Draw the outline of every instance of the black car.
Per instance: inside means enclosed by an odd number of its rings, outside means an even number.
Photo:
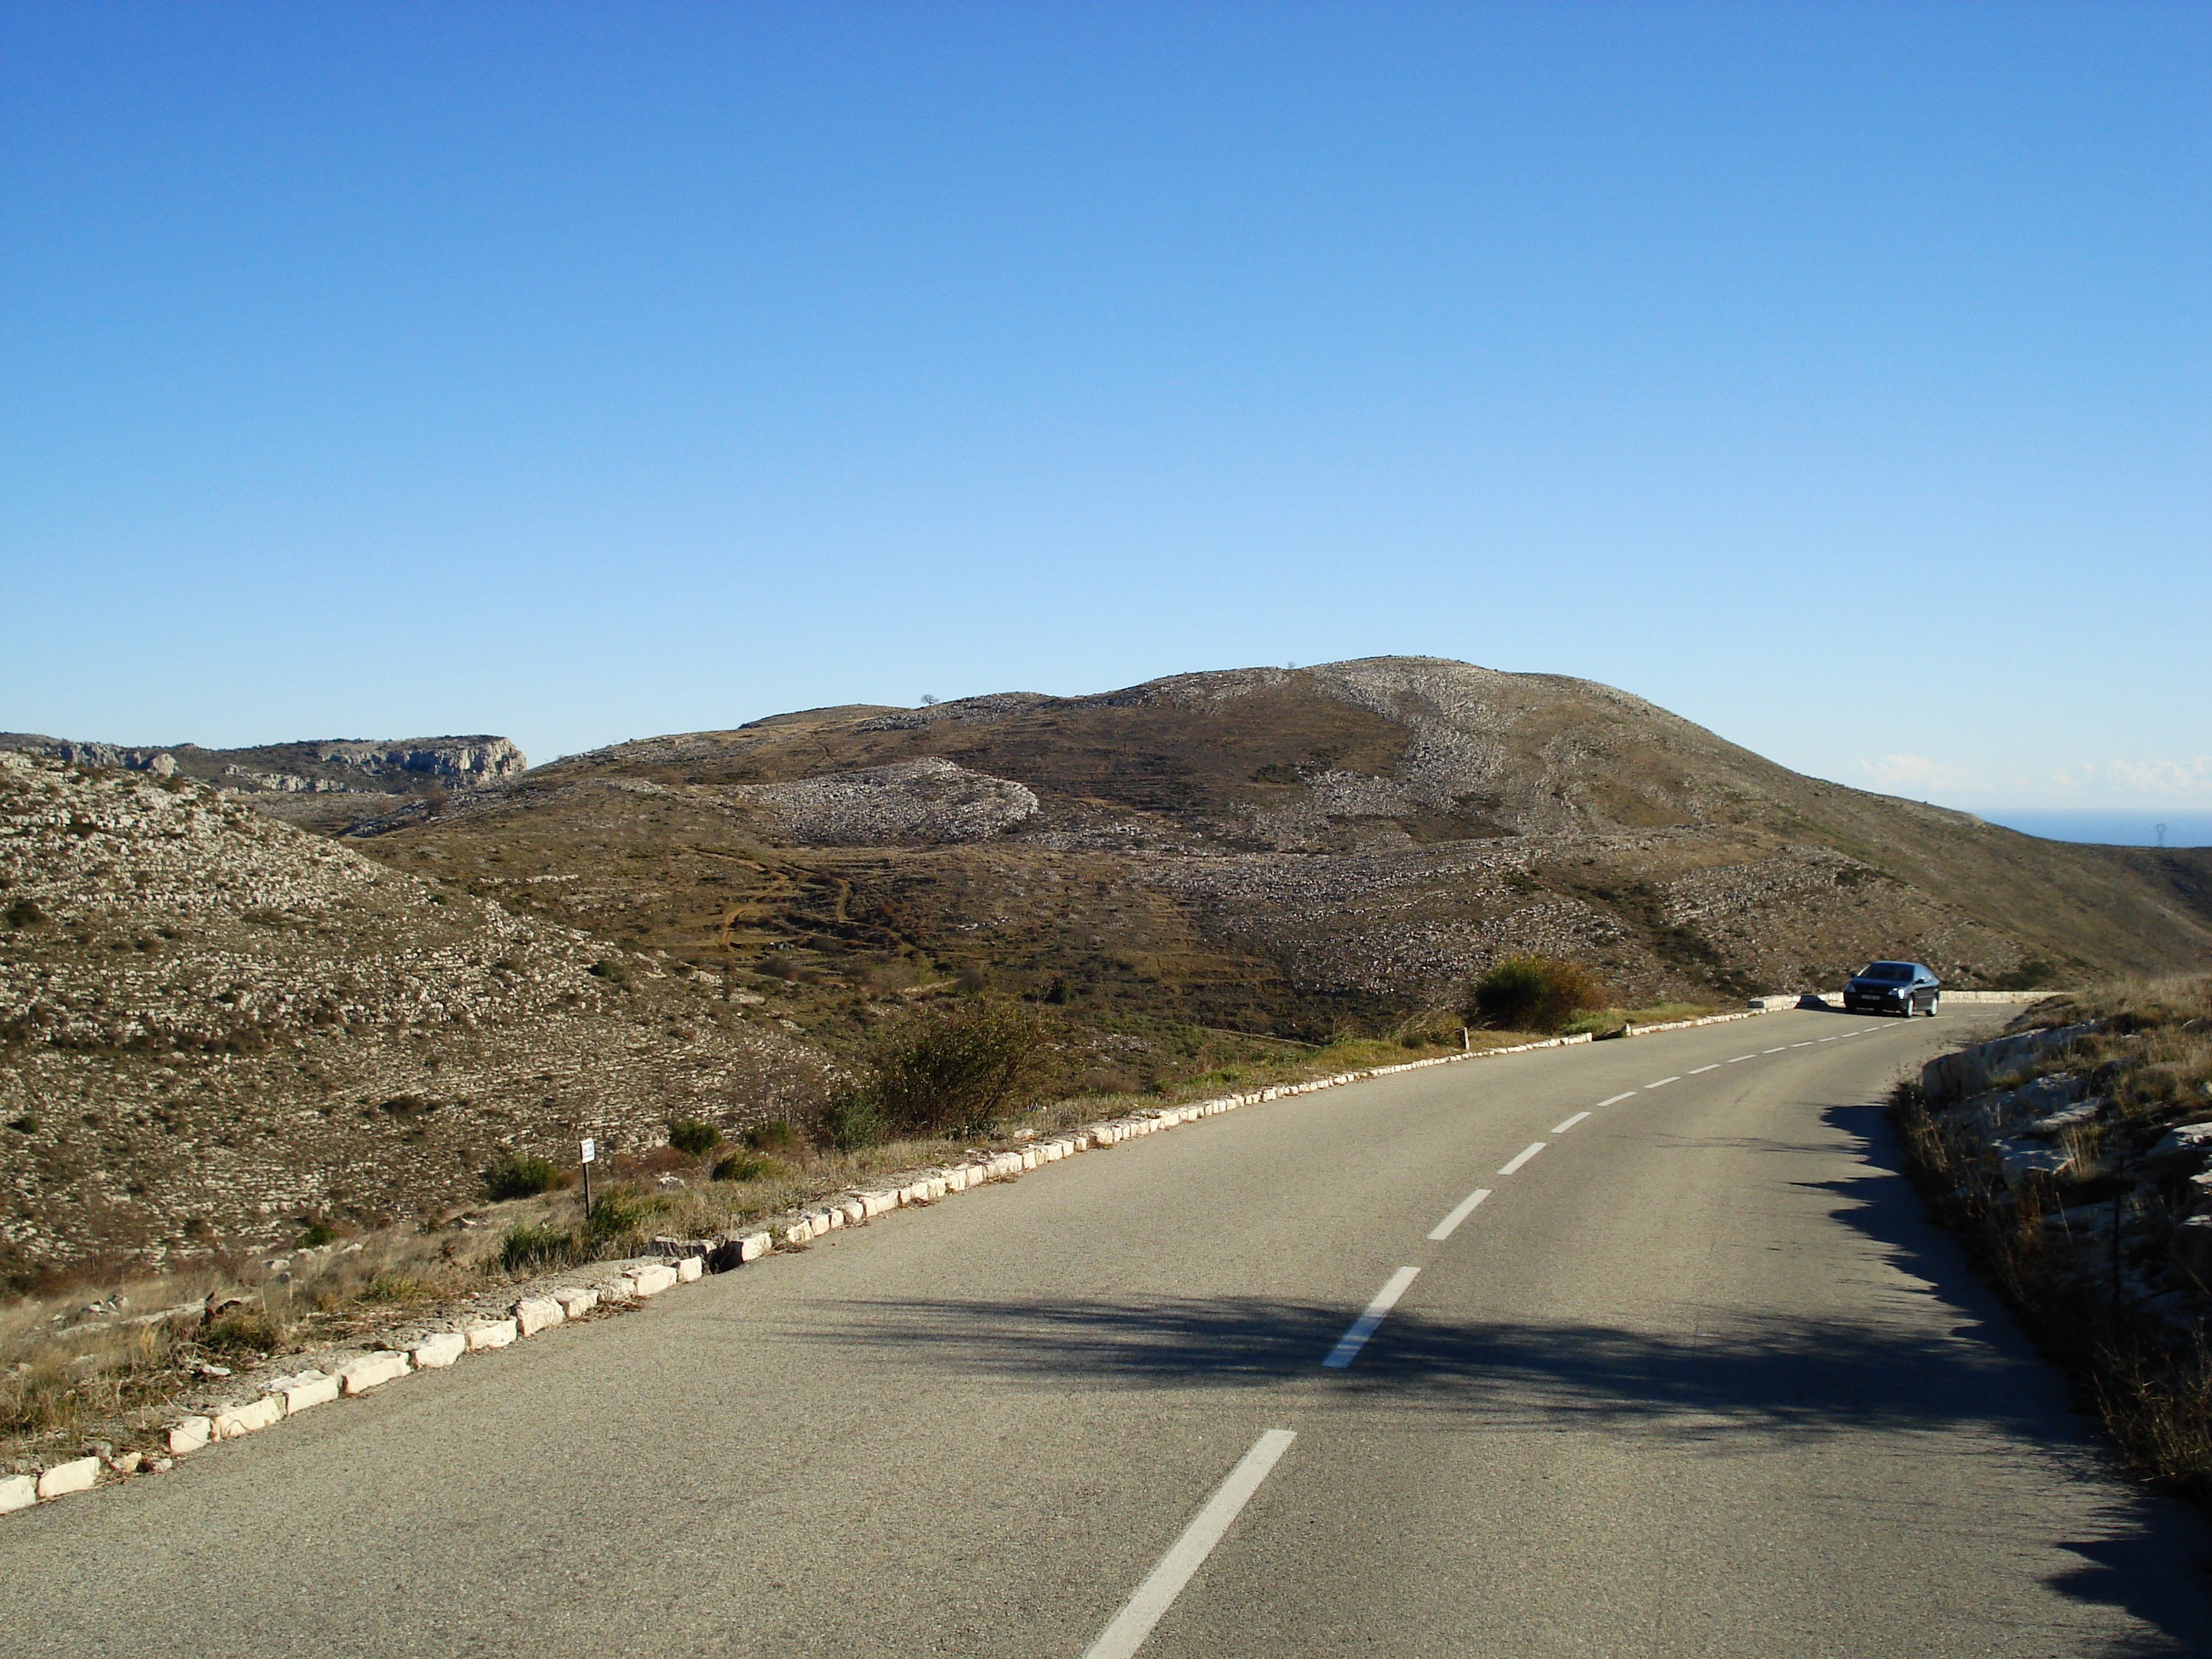
[[[1843,993],[1845,1010],[1895,1013],[1907,1018],[1922,1010],[1933,1018],[1936,1012],[1941,987],[1939,977],[1925,965],[1911,962],[1874,961],[1846,983]]]

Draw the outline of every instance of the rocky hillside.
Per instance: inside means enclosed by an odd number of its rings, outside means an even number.
[[[376,741],[353,739],[307,740],[231,750],[207,750],[192,744],[140,747],[62,739],[29,733],[0,733],[0,750],[49,757],[87,767],[147,772],[158,777],[181,776],[240,793],[258,811],[311,827],[333,829],[373,814],[397,810],[410,802],[434,804],[447,789],[484,787],[521,775],[527,759],[508,738],[487,735]]]
[[[1875,954],[1922,957],[1960,987],[2049,983],[2098,969],[2178,969],[2212,962],[2212,859],[2047,843],[1954,812],[1802,777],[1626,692],[1566,677],[1504,674],[1440,659],[1385,658],[1297,669],[1185,674],[1085,698],[1006,693],[910,710],[854,705],[619,745],[453,798],[434,821],[415,805],[350,830],[372,855],[400,869],[436,868],[563,923],[842,994],[954,972],[1091,1007],[1311,1036],[1347,1019],[1378,1024],[1441,998],[1498,956],[1534,949],[1593,963],[1624,1002],[1820,988]]]
[[[0,1275],[21,1283],[59,1266],[130,1259],[149,1264],[289,1240],[312,1220],[374,1224],[479,1195],[478,1173],[502,1150],[572,1157],[579,1132],[621,1146],[657,1145],[672,1115],[705,1116],[731,1126],[804,1108],[822,1087],[823,1062],[765,1012],[761,999],[675,965],[612,949],[545,920],[523,920],[439,877],[398,873],[341,844],[268,820],[231,795],[188,780],[0,752]]]

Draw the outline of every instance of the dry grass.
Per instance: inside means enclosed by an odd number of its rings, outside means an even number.
[[[1559,1027],[1562,1035],[1592,1034],[1617,1030],[1626,1024],[1648,1025],[1711,1016],[1717,1013],[1741,1012],[1741,1004],[1670,1001],[1634,1008],[1607,1007],[1583,1013]]]

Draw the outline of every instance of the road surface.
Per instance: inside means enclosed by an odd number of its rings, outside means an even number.
[[[562,1329],[195,1455],[175,1472],[0,1521],[6,1652],[48,1655],[1012,1656],[1226,1659],[1273,1656],[2047,1656],[2204,1652],[2212,1636],[2202,1563],[2212,1545],[2194,1514],[2118,1480],[2057,1376],[2034,1357],[1899,1177],[1878,1103],[1893,1078],[2008,1009],[1906,1022],[1796,1012],[1679,1033],[1441,1067],[1245,1109],[875,1224],[672,1293],[635,1314]]]

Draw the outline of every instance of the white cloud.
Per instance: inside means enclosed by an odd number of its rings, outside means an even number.
[[[2053,770],[2037,793],[2060,794],[2072,799],[2089,796],[2112,798],[2122,796],[2212,797],[2212,757],[2198,757],[2190,760],[2117,760]]]
[[[1973,778],[1963,767],[1923,756],[1892,755],[1874,759],[1862,758],[1857,763],[1861,770],[1873,778],[1878,788],[1893,793],[1917,793],[1924,799],[1934,791],[1954,789],[1972,785]]]

